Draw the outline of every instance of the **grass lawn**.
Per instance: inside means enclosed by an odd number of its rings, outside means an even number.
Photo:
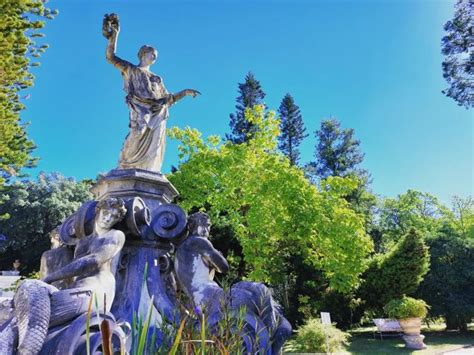
[[[465,346],[474,346],[474,324],[471,324],[470,330],[467,334],[462,334],[458,332],[444,331],[444,325],[435,325],[430,328],[422,327],[422,334],[426,336],[424,341],[428,349],[416,351],[405,349],[402,337],[392,337],[381,340],[378,337],[374,340],[373,333],[375,327],[369,327],[356,330],[350,332],[352,336],[350,345],[345,352],[340,352],[343,354],[414,354],[418,355],[435,354],[440,354],[449,351],[459,349]]]

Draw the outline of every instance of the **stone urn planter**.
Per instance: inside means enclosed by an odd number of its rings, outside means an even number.
[[[423,341],[425,337],[421,333],[421,321],[427,314],[428,307],[423,300],[419,300],[404,296],[400,299],[395,299],[389,302],[384,308],[389,317],[397,319],[404,333],[403,338],[408,349],[419,350],[427,348]]]
[[[402,337],[406,344],[406,348],[419,350],[427,348],[423,341],[425,337],[424,335],[421,335],[421,318],[417,317],[413,318],[409,318],[399,319],[399,323],[404,333],[403,337]]]

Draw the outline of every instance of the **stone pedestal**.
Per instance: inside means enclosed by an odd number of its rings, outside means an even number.
[[[91,190],[98,201],[108,197],[120,197],[124,199],[134,197],[141,197],[152,211],[158,206],[164,203],[171,203],[179,194],[175,187],[169,182],[163,174],[140,169],[115,169],[100,178],[96,185]]]
[[[126,243],[119,256],[114,262],[116,270],[116,293],[111,311],[118,320],[125,320],[131,324],[134,313],[143,319],[153,299],[153,309],[152,322],[160,322],[163,317],[169,320],[175,320],[175,302],[173,286],[173,279],[170,273],[171,261],[168,254],[174,248],[172,244],[166,241],[147,237],[150,227],[145,227],[139,237],[126,232]],[[120,197],[126,201],[138,197],[142,199],[150,210],[151,220],[155,215],[156,208],[163,204],[171,203],[178,194],[177,190],[162,174],[139,169],[115,169],[100,178],[98,182],[91,190],[96,200],[100,200],[111,197]]]

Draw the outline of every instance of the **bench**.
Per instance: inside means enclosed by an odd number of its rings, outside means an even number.
[[[375,340],[375,337],[376,333],[380,335],[380,339],[383,340],[383,336],[399,336],[403,335],[403,331],[398,321],[394,319],[389,319],[379,318],[377,319],[373,319],[374,324],[376,325],[377,329],[378,330],[373,333]]]

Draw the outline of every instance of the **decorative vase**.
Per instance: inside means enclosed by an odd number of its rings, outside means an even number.
[[[421,318],[406,318],[404,319],[400,319],[399,323],[404,333],[403,340],[405,341],[406,347],[410,349],[414,349],[418,350],[427,348],[423,341],[425,337],[421,333]]]

